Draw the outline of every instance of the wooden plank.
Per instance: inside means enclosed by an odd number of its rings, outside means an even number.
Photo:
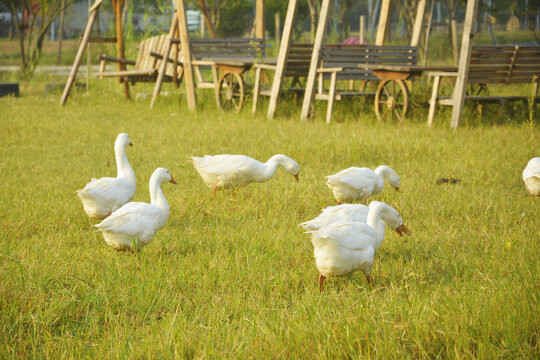
[[[475,20],[478,7],[478,0],[468,0],[467,4],[460,57],[458,73],[456,83],[453,94],[454,105],[453,108],[451,122],[451,127],[455,129],[459,126],[461,122],[465,98],[466,85],[468,81],[468,77],[472,47],[472,43],[474,39],[474,20]]]
[[[315,90],[315,84],[317,73],[317,69],[319,65],[321,54],[321,49],[324,42],[324,35],[327,25],[330,0],[322,0],[319,19],[312,53],[308,75],[306,82],[306,86],[301,113],[301,120],[306,122],[308,118]]]
[[[103,0],[98,0],[92,8],[93,10],[89,13],[89,17],[77,54],[69,76],[64,89],[60,102],[60,106],[64,106],[66,102],[76,77],[76,75],[86,48],[94,22],[95,22],[99,6]]]
[[[426,0],[419,0],[417,4],[417,10],[414,24],[413,29],[413,33],[411,39],[410,45],[416,47],[418,46],[420,39],[424,21],[425,16]]]
[[[297,0],[289,0],[289,1],[280,47],[272,88],[272,93],[270,99],[267,115],[267,119],[273,119],[277,106],[278,99],[280,93],[286,66],[293,26],[297,8]]]
[[[101,77],[122,77],[126,78],[130,76],[144,75],[148,75],[157,74],[157,69],[144,69],[140,70],[128,70],[113,72],[108,72],[98,73],[94,76]]]
[[[383,45],[385,36],[387,31],[387,27],[390,16],[391,0],[383,0],[380,13],[378,26],[376,36],[375,45]]]
[[[162,62],[160,67],[158,71],[158,75],[154,89],[152,99],[150,104],[150,108],[153,108],[160,92],[161,88],[164,78],[166,70],[166,62]],[[168,58],[170,56],[170,52],[173,44],[171,40],[174,35],[178,29],[178,17],[173,13],[173,18],[171,22],[171,26],[169,31],[168,38],[163,55]]]
[[[179,30],[180,36],[181,51],[183,56],[184,77],[184,81],[186,88],[186,93],[189,110],[194,111],[196,110],[196,96],[192,65],[192,58],[189,39],[189,35],[187,26],[187,22],[184,4],[184,0],[175,0],[176,4]]]

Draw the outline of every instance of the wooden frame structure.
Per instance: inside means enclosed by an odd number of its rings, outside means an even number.
[[[329,13],[329,9],[331,5],[331,0],[322,0],[319,19],[314,43],[309,72],[306,83],[306,90],[304,96],[301,113],[301,121],[307,121],[311,114],[312,103],[315,93],[315,85],[317,76],[317,72],[321,61],[324,38],[328,22]],[[382,3],[377,32],[375,45],[383,45],[387,27],[391,5],[391,0],[382,0]],[[418,46],[423,26],[423,21],[425,16],[426,0],[418,0],[417,12],[413,29],[413,34],[410,45],[414,47]],[[328,100],[333,102],[333,99]]]
[[[193,56],[191,50],[184,0],[173,0],[176,6],[177,19],[172,23],[169,35],[172,39],[177,25],[180,38],[180,42],[184,71],[184,81],[186,89],[186,94],[189,111],[195,111],[197,106],[197,102],[195,90],[196,86],[194,78],[193,65]],[[264,0],[256,0],[255,36],[264,40]],[[164,69],[161,69],[156,84],[151,104],[151,108],[154,105],[156,98],[159,93],[163,79]],[[206,13],[206,9],[204,6],[204,1],[198,0],[203,8],[203,13]]]
[[[85,49],[90,42],[103,42],[103,39],[90,39],[90,34],[98,14],[100,7],[104,0],[96,0],[89,10],[89,18],[84,32],[81,41],[74,63],[64,89],[60,103],[61,106],[65,105],[71,89],[75,80]],[[112,0],[114,19],[115,21],[116,37],[111,40],[117,43],[117,57],[125,60],[125,51],[122,30],[122,9],[124,0]],[[123,82],[124,86],[124,91],[127,98],[130,98],[129,89],[129,82]],[[118,63],[118,67],[119,71],[125,71],[126,69],[125,64]],[[109,38],[104,40],[108,42]]]

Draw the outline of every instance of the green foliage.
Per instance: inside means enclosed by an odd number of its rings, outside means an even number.
[[[210,91],[200,97],[199,113],[188,113],[183,92],[168,85],[156,108],[150,111],[147,100],[126,102],[116,80],[92,81],[89,94],[74,92],[65,107],[58,108],[60,94],[43,94],[44,83],[66,80],[36,76],[32,82],[23,82],[21,98],[0,98],[4,121],[0,133],[0,269],[0,357],[5,358],[410,358],[538,358],[540,320],[538,316],[540,212],[539,201],[531,201],[520,178],[529,157],[530,126],[526,123],[468,126],[452,131],[438,120],[434,129],[426,129],[424,116],[414,115],[402,128],[377,123],[364,107],[348,114],[340,102],[334,113],[346,115],[344,121],[327,125],[321,120],[301,124],[298,105],[287,99],[279,105],[280,118],[268,122],[262,110],[253,118],[248,105],[239,115],[217,111]],[[391,165],[402,178],[400,193],[387,188],[373,199],[395,206],[414,235],[404,239],[389,231],[374,264],[374,283],[370,286],[358,272],[346,278],[329,279],[322,295],[317,290],[312,244],[296,224],[316,216],[323,207],[336,204],[323,178],[351,165],[374,167],[381,164]],[[115,253],[94,229],[74,191],[83,187],[92,177],[115,176],[113,142],[118,132],[128,132],[135,146],[127,150],[139,182],[134,201],[149,201],[148,180],[156,166],[168,167],[179,184],[162,186],[172,212],[168,223],[139,254]],[[251,185],[234,193],[222,190],[213,197],[189,162],[189,156],[238,152],[263,160],[276,153],[286,153],[301,164],[300,183],[281,170],[267,183]],[[461,178],[460,185],[435,185],[439,177]],[[150,94],[153,86],[137,85],[133,90]],[[539,138],[538,125],[534,125],[535,140]]]

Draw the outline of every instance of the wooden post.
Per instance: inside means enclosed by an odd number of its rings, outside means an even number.
[[[184,0],[176,0],[177,7],[177,14],[180,37],[180,42],[183,61],[184,75],[184,81],[186,88],[186,93],[189,110],[194,111],[196,110],[196,98],[195,87],[192,64],[191,50],[190,46],[186,15],[185,11]]]
[[[167,60],[170,55],[171,47],[172,49],[172,44],[171,40],[175,35],[178,29],[178,17],[174,14],[171,25],[164,54],[162,54],[164,58],[161,63],[152,98],[150,108],[153,108],[161,89],[167,66],[168,60]],[[176,48],[176,55],[178,52]]]
[[[256,3],[256,16],[255,33],[255,37],[263,40],[263,45],[264,43],[264,37],[265,39],[264,32],[264,0],[257,0]]]
[[[205,36],[205,25],[204,23],[205,19],[203,14],[201,14],[200,17],[200,29],[201,37],[204,38]]]
[[[417,5],[417,9],[416,16],[413,28],[413,32],[410,44],[413,47],[417,47],[420,41],[425,15],[426,0],[419,0]]]
[[[125,60],[125,49],[123,35],[122,16],[123,0],[113,0],[113,4],[115,23],[116,32],[117,48],[117,57]],[[119,81],[123,82],[125,95],[127,99],[130,99],[129,84],[127,81],[123,81],[120,76]],[[122,63],[118,64],[119,71],[126,71],[126,66]]]
[[[360,44],[364,44],[364,38],[365,20],[365,16],[363,15],[360,16],[359,28],[359,32]]]
[[[98,0],[90,10],[89,15],[88,22],[83,35],[76,57],[69,76],[65,86],[63,94],[60,102],[60,106],[65,105],[71,89],[75,80],[86,46],[87,46],[91,31],[97,15],[99,7],[104,0]]]
[[[201,8],[202,14],[203,15],[207,26],[209,31],[212,38],[215,38],[216,36],[215,31],[209,17],[207,13],[207,8],[205,3],[204,0],[198,0],[199,4]]]
[[[277,13],[275,15],[275,44],[276,48],[279,47],[280,31],[281,28],[280,23],[280,15],[281,14]]]
[[[301,114],[301,120],[306,122],[310,114],[311,104],[314,96],[315,84],[317,73],[317,69],[319,65],[321,53],[321,49],[324,41],[324,35],[327,27],[329,7],[330,5],[330,0],[323,0],[321,6],[319,19],[313,49],[308,76],[306,81],[306,85]]]
[[[467,5],[464,26],[457,78],[452,98],[453,102],[453,106],[451,122],[451,127],[455,129],[460,125],[461,121],[465,97],[465,93],[469,70],[472,45],[474,38],[473,28],[478,6],[478,0],[468,0]]]
[[[283,79],[289,50],[290,40],[297,7],[298,0],[289,0],[289,2],[284,25],[283,34],[281,41],[272,88],[267,117],[269,119],[273,119],[275,113]]]
[[[379,45],[383,45],[385,36],[386,35],[388,22],[390,16],[391,0],[383,0],[380,12],[379,20],[376,37],[375,44],[381,46]]]
[[[452,48],[453,59],[454,65],[458,65],[458,56],[457,29],[456,22],[455,18],[450,21],[451,34]]]

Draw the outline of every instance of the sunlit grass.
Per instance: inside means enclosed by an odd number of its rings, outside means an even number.
[[[22,98],[1,98],[0,161],[0,353],[2,357],[185,358],[360,358],[493,357],[537,358],[539,329],[540,203],[529,198],[520,176],[534,146],[538,156],[538,124],[516,120],[509,125],[477,124],[450,132],[446,117],[431,130],[425,127],[425,114],[418,109],[402,128],[381,124],[374,120],[371,108],[352,103],[335,105],[339,122],[328,125],[323,123],[324,108],[313,123],[299,123],[299,106],[291,99],[282,103],[277,120],[267,121],[262,110],[252,119],[249,106],[238,115],[218,112],[211,97],[205,97],[198,113],[187,112],[185,98],[167,86],[170,96],[161,98],[155,110],[148,109],[149,99],[124,102],[120,87],[112,81],[93,82],[89,94],[75,92],[65,108],[58,107],[60,94],[43,94],[44,80],[23,84]],[[318,294],[312,244],[297,224],[316,216],[322,208],[336,203],[323,177],[349,166],[373,166],[388,164],[402,177],[400,193],[388,188],[372,199],[386,202],[397,209],[414,235],[405,239],[389,232],[374,263],[374,283],[370,287],[361,274],[326,281],[324,293]],[[126,151],[139,181],[135,201],[149,201],[148,180],[156,166],[168,167],[179,184],[162,186],[171,209],[170,221],[138,255],[116,253],[94,229],[75,193],[92,178],[116,174],[112,143],[119,132],[128,132],[135,146]],[[282,170],[268,183],[251,185],[236,192],[222,191],[213,197],[188,160],[191,155],[242,153],[264,161],[276,153],[287,154],[301,165],[300,184]],[[435,185],[439,177],[453,177],[463,180],[459,185]],[[152,87],[136,86],[134,90],[151,93]]]

